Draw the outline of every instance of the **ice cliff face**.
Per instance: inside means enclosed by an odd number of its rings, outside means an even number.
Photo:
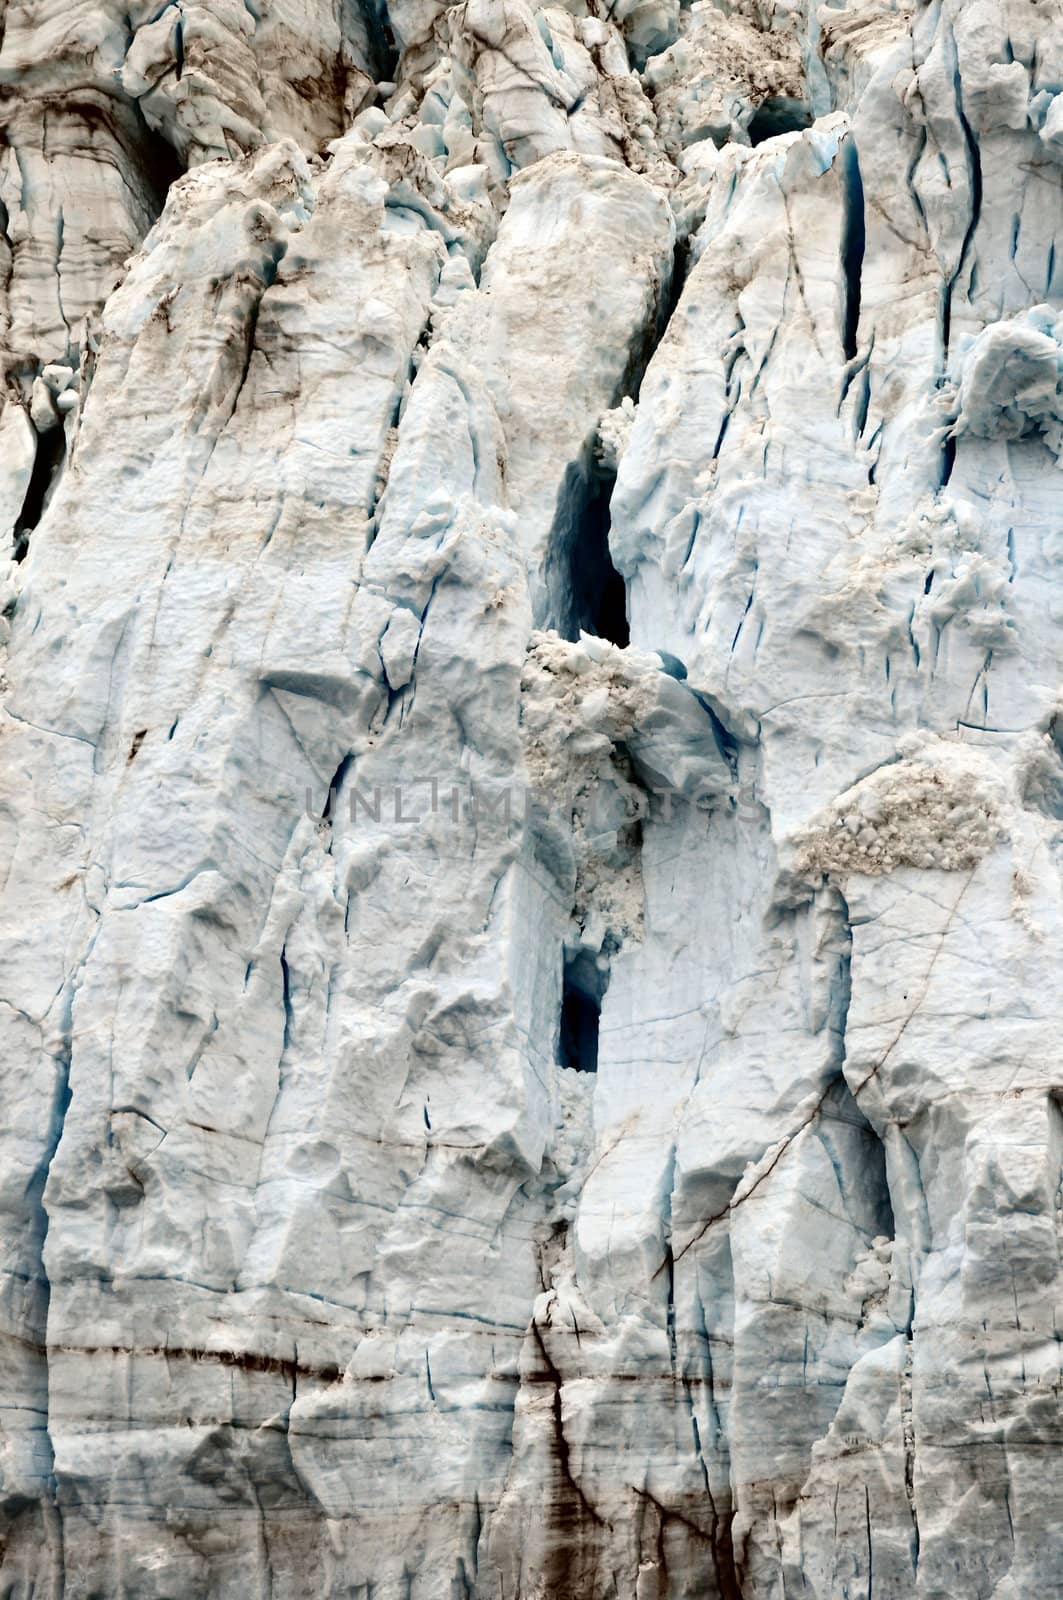
[[[8,0],[0,6],[0,256],[4,874],[0,1166],[0,1589],[13,1600],[332,1600],[1042,1600],[1063,1593],[1061,1359],[1063,834],[1063,0],[305,0]]]

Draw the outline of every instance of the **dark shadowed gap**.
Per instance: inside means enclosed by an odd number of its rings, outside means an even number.
[[[322,815],[322,821],[333,820],[335,805],[344,781],[354,761],[353,754],[348,753],[340,762],[329,785],[326,803]]]
[[[621,646],[627,646],[630,640],[626,586],[623,578],[613,563],[609,547],[610,501],[616,477],[611,475],[597,481],[585,507],[580,533],[572,552],[573,595],[578,627]]]
[[[597,1072],[601,1003],[608,984],[608,974],[601,971],[594,956],[581,950],[576,956],[565,959],[559,1038],[558,1059],[560,1065],[584,1072]]]
[[[945,487],[950,482],[955,466],[957,448],[955,435],[950,431],[946,435],[943,442],[940,478],[940,486]]]
[[[372,60],[371,64],[378,82],[394,82],[397,76],[399,52],[389,18],[386,0],[368,0],[361,8]]]
[[[132,164],[139,169],[152,193],[151,204],[156,216],[162,213],[171,185],[186,172],[186,164],[164,134],[151,126],[138,102],[133,102],[132,111],[135,122],[131,132],[127,121],[125,125],[125,144],[135,141]]]
[[[562,1005],[560,1036],[560,1065],[586,1072],[597,1072],[600,1009],[598,1003],[589,996],[574,988],[566,988]]]
[[[549,612],[544,625],[554,627],[566,638],[576,640],[582,630],[626,648],[630,641],[626,583],[614,565],[609,548],[610,504],[616,481],[616,467],[605,467],[588,446],[579,460],[569,466],[558,498],[547,561]],[[637,401],[645,373],[681,302],[689,268],[688,242],[682,237],[675,244],[670,269],[662,281],[655,310],[631,348],[625,373],[614,398],[626,395]]]
[[[680,235],[675,242],[670,272],[660,287],[655,315],[647,324],[632,349],[619,393],[630,395],[637,402],[644,377],[655,352],[665,336],[673,316],[678,309],[690,270],[690,248],[688,239]]]
[[[764,100],[754,114],[747,129],[751,145],[756,146],[769,139],[782,134],[804,130],[812,124],[813,118],[811,108],[805,101],[786,96],[776,96]]]
[[[849,362],[856,357],[861,304],[863,263],[865,251],[865,203],[860,167],[855,143],[850,137],[844,148],[844,224],[842,242],[842,261],[844,294],[843,335],[844,358]]]
[[[55,427],[38,437],[33,467],[21,510],[14,526],[14,560],[21,563],[27,555],[31,536],[42,517],[65,460],[65,435],[62,427]]]
[[[569,469],[559,499],[559,509],[554,525],[547,579],[552,612],[549,621],[564,637],[575,640],[582,630],[624,647],[630,640],[625,581],[614,565],[609,549],[610,501],[616,475],[574,465]]]

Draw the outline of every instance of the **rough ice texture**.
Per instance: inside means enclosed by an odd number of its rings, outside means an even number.
[[[0,541],[2,918],[0,1208],[0,1590],[15,1600],[306,1600],[1038,1600],[1063,1593],[1062,1351],[1063,629],[1059,471],[1063,444],[1063,3],[1059,0],[385,0],[9,0],[0,6]]]
[[[999,790],[1000,782],[992,764],[966,748],[942,741],[911,758],[880,767],[834,802],[824,823],[808,831],[797,853],[798,869],[806,873],[818,871],[840,881],[853,872],[874,875],[905,866],[954,871],[973,868],[1003,834]]]

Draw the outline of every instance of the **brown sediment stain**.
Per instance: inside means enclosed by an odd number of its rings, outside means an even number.
[[[705,1503],[689,1496],[683,1498],[691,1511],[689,1516],[677,1504],[667,1505],[644,1488],[633,1487],[639,1499],[653,1508],[658,1518],[658,1564],[662,1573],[667,1573],[664,1544],[664,1528],[670,1522],[679,1524],[695,1542],[705,1548],[712,1562],[719,1600],[742,1600],[741,1580],[736,1564],[731,1533],[733,1513],[717,1514],[710,1496],[711,1528],[705,1529],[695,1518],[699,1512],[704,1515]]]
[[[64,1355],[92,1357],[97,1356],[125,1357],[133,1359],[159,1359],[234,1367],[244,1371],[283,1377],[290,1381],[296,1378],[308,1378],[331,1383],[340,1381],[345,1368],[333,1363],[312,1364],[252,1351],[210,1350],[184,1347],[150,1346],[140,1347],[119,1345],[91,1347],[61,1344],[49,1344],[45,1347],[49,1356]],[[386,1381],[384,1377],[375,1376],[361,1381]]]

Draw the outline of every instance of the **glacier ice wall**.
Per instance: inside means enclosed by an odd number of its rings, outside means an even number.
[[[0,0],[0,569],[3,1105],[0,1151],[0,1593],[65,1600],[1042,1600],[1063,1593],[1061,1238],[1063,1234],[1063,578],[1063,0]]]

